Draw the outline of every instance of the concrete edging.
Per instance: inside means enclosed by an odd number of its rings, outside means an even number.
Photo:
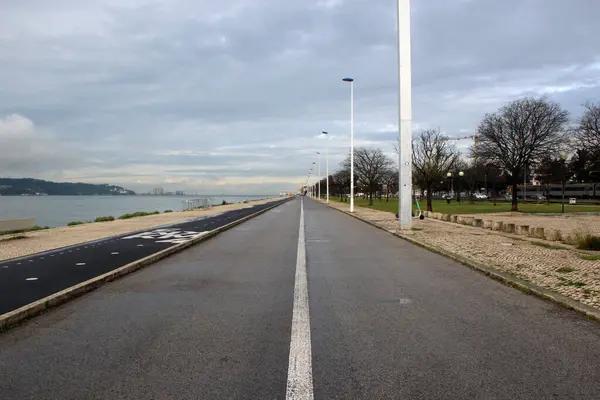
[[[221,227],[215,229],[202,236],[185,243],[178,244],[145,257],[93,278],[70,287],[12,311],[11,311],[0,316],[0,332],[7,330],[15,325],[40,314],[49,309],[67,302],[86,293],[94,290],[111,281],[157,262],[163,259],[215,236],[222,232],[264,213],[285,203],[281,202],[239,219]]]
[[[527,281],[523,280],[505,272],[499,271],[472,260],[466,258],[454,253],[432,246],[422,243],[412,238],[395,233],[373,223],[349,212],[328,205],[329,207],[359,220],[418,246],[446,257],[458,262],[508,286],[515,288],[527,294],[534,295],[543,299],[550,301],[567,309],[575,311],[583,315],[592,320],[600,322],[600,311],[560,294]]]

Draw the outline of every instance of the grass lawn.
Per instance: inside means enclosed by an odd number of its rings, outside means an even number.
[[[512,211],[510,203],[498,203],[495,207],[492,201],[476,201],[472,204],[467,200],[460,203],[453,201],[448,205],[445,200],[433,200],[433,211],[450,214],[492,213]],[[355,205],[362,207],[369,207],[374,209],[396,213],[398,210],[398,199],[390,199],[387,203],[384,197],[380,202],[377,198],[373,200],[373,206],[368,206],[368,199],[355,199]],[[519,211],[527,213],[561,213],[561,204],[557,204],[553,203],[549,204],[528,204],[519,204]],[[600,212],[600,206],[594,205],[571,205],[565,204],[565,212]],[[419,202],[424,212],[426,209],[426,202]],[[331,200],[339,201],[339,198],[330,197]],[[413,204],[415,210],[417,206]]]

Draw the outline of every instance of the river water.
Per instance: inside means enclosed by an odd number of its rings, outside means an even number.
[[[117,218],[122,214],[140,211],[156,211],[163,212],[167,210],[179,211],[183,209],[182,201],[194,199],[207,198],[212,199],[212,204],[221,204],[224,199],[229,203],[234,203],[271,197],[273,195],[209,196],[148,196],[141,195],[137,196],[0,196],[0,220],[5,220],[23,218],[36,218],[36,225],[53,227],[66,225],[69,221],[91,221],[100,216],[113,216]]]

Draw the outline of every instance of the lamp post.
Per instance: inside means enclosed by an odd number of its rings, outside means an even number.
[[[561,213],[565,213],[565,196],[566,176],[566,164],[567,154],[563,152],[562,154],[561,152],[561,159],[563,164],[562,167],[562,196],[561,209]]]
[[[398,56],[399,110],[399,216],[398,221],[400,229],[410,229],[412,221],[412,102],[411,44],[411,27],[410,0],[397,0],[397,9]]]
[[[527,179],[526,181],[527,175],[527,165],[525,165],[524,168],[524,193],[523,200],[524,204],[527,198]]]
[[[487,170],[484,175],[484,188],[486,196],[488,195],[487,184]]]
[[[313,197],[313,185],[311,184],[309,188],[310,197]],[[309,183],[310,181],[310,177],[312,177],[313,169],[314,169],[312,166],[309,172]],[[313,164],[314,166],[314,161]]]
[[[326,146],[325,156],[326,158],[326,203],[329,204],[329,182],[328,163],[328,146]],[[321,133],[328,136],[328,132],[324,131]]]
[[[317,192],[316,188],[316,184],[313,184],[313,197],[316,197]],[[315,168],[315,164],[317,163],[313,162],[312,161],[313,166],[311,170],[314,170]],[[318,177],[317,178],[318,180]]]
[[[350,126],[351,133],[350,142],[350,212],[353,213],[354,211],[354,83],[353,85],[354,79],[352,78],[344,78],[343,81],[350,83],[350,109],[351,107]]]
[[[458,187],[457,194],[457,200],[460,204],[461,199],[460,194],[461,196],[462,184],[462,178],[464,177],[464,173],[463,171],[459,171],[458,175],[459,175]]]
[[[317,151],[316,153],[317,155],[317,163],[318,187],[318,196],[319,200],[321,198],[321,194],[320,189],[321,182],[320,157],[321,153]]]
[[[448,183],[449,197],[452,198],[453,198],[454,194],[453,185],[452,173],[448,171],[447,175]]]

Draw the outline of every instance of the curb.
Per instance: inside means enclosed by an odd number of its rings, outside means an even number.
[[[527,281],[521,279],[507,273],[495,270],[482,264],[445,250],[422,243],[414,239],[388,230],[356,215],[323,203],[325,205],[342,213],[350,216],[420,247],[456,261],[470,268],[506,285],[517,289],[527,294],[536,296],[554,303],[564,308],[575,311],[585,316],[589,319],[600,322],[600,311],[577,301]]]
[[[266,212],[283,204],[288,201],[283,201],[215,229],[202,236],[185,243],[178,244],[145,257],[93,278],[70,287],[0,316],[0,332],[7,330],[15,325],[40,314],[51,308],[55,307],[96,289],[107,283],[145,267],[155,263],[163,259],[213,237],[220,233]]]

